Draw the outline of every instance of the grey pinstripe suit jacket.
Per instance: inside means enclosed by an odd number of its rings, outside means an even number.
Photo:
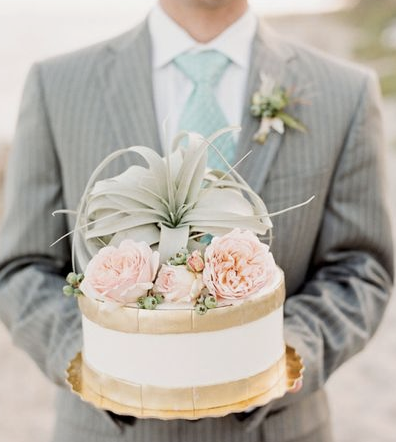
[[[309,206],[274,218],[273,254],[286,275],[288,296],[285,307],[285,339],[303,355],[306,366],[304,389],[298,394],[284,396],[240,423],[233,415],[220,419],[204,419],[197,422],[142,420],[122,433],[104,412],[96,410],[72,395],[64,385],[64,371],[68,361],[81,347],[80,318],[75,301],[61,296],[63,277],[70,267],[70,245],[67,240],[50,249],[49,244],[73,227],[73,219],[51,216],[52,211],[59,208],[75,208],[89,175],[102,158],[114,149],[140,143],[160,149],[151,85],[150,42],[147,25],[144,24],[110,41],[36,64],[31,69],[24,91],[6,185],[6,210],[1,239],[0,262],[0,316],[12,334],[15,344],[26,350],[51,380],[59,385],[57,424],[54,441],[212,441],[253,440],[274,442],[331,440],[327,431],[328,413],[323,386],[330,374],[342,363],[364,347],[377,328],[388,300],[393,272],[391,235],[382,186],[383,145],[378,86],[374,76],[368,71],[330,58],[307,48],[283,40],[267,28],[258,33],[254,42],[239,148],[240,157],[251,148],[252,153],[240,167],[240,171],[255,190],[262,195],[271,212],[302,201],[314,194],[316,198]],[[248,114],[251,93],[258,88],[260,70],[275,76],[284,86],[307,90],[313,104],[293,108],[294,115],[310,129],[306,135],[289,129],[283,136],[273,132],[263,147],[251,141],[259,123]],[[108,168],[108,176],[119,172],[127,165],[124,159]]]

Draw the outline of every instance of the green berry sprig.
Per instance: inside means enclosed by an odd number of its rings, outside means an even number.
[[[188,250],[186,249],[182,249],[178,252],[168,260],[168,264],[171,265],[177,266],[180,265],[186,265],[189,254]]]
[[[217,306],[217,298],[213,295],[210,294],[207,288],[204,288],[199,296],[195,305],[195,312],[198,314],[202,315],[206,313],[208,309],[216,308]]]
[[[63,287],[63,294],[70,297],[71,296],[78,297],[82,295],[84,295],[83,294],[79,287],[85,276],[81,273],[77,274],[73,272],[71,272],[66,276],[66,281],[68,284]]]
[[[200,315],[204,315],[207,311],[208,310],[206,306],[205,305],[201,303],[197,303],[195,306],[195,312]]]
[[[140,296],[137,301],[137,304],[138,308],[150,310],[156,309],[158,305],[162,303],[164,300],[164,296],[161,294],[155,294],[150,291],[149,291],[147,295]]]

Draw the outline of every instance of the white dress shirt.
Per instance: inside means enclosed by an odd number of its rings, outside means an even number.
[[[185,52],[197,52],[211,49],[219,51],[228,57],[231,61],[216,88],[215,92],[218,102],[224,113],[229,125],[241,125],[243,107],[246,85],[250,62],[251,48],[257,25],[257,17],[248,9],[246,13],[218,36],[204,45],[196,41],[182,28],[167,15],[158,4],[150,13],[148,21],[152,44],[153,90],[156,113],[163,150],[169,147],[178,130],[178,124],[181,113],[188,98],[193,88],[193,83],[173,63],[174,58]],[[165,131],[163,127],[166,120]]]

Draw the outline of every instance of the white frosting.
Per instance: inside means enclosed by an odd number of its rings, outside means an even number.
[[[104,328],[92,322],[83,316],[84,359],[91,368],[104,374],[130,382],[171,388],[217,384],[245,378],[262,372],[279,360],[284,352],[283,325],[283,308],[281,307],[270,314],[255,321],[239,326],[211,332],[171,334],[158,334],[124,333]]]

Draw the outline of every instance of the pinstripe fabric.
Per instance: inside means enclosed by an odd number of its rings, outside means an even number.
[[[43,372],[59,386],[58,419],[53,441],[139,441],[248,441],[287,442],[330,441],[327,404],[322,388],[329,375],[342,363],[364,347],[377,328],[388,300],[393,272],[392,244],[388,217],[382,187],[383,142],[377,83],[371,73],[283,40],[266,29],[255,39],[246,97],[243,125],[238,147],[238,156],[251,149],[252,153],[240,168],[241,173],[266,202],[271,213],[316,194],[316,198],[309,206],[274,218],[273,254],[286,275],[285,336],[304,357],[306,367],[304,389],[296,395],[289,395],[262,408],[241,423],[233,415],[222,419],[205,419],[197,422],[141,420],[122,434],[105,413],[94,409],[71,394],[64,385],[64,370],[69,359],[80,347],[80,318],[75,301],[61,296],[62,278],[70,267],[70,243],[65,241],[52,248],[48,245],[73,226],[72,218],[51,217],[51,212],[59,207],[75,208],[88,177],[101,159],[114,149],[134,144],[147,144],[160,151],[151,86],[150,43],[147,26],[143,25],[113,40],[37,64],[32,69],[26,82],[6,184],[6,211],[2,231],[0,258],[0,317],[9,329],[16,344],[28,352]],[[285,86],[303,90],[311,97],[312,104],[293,108],[293,114],[309,128],[307,135],[289,130],[282,136],[272,133],[263,147],[251,141],[259,123],[249,115],[248,108],[251,92],[257,89],[260,69],[274,75]],[[109,166],[106,176],[120,172],[130,160],[123,159]]]

